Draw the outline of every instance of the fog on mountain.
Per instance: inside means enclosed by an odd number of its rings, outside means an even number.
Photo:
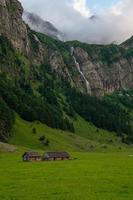
[[[120,43],[127,39],[132,35],[133,31],[132,20],[133,14],[132,9],[133,11],[133,4],[132,0],[123,0],[117,3],[112,7],[101,12],[97,10],[94,14],[88,7],[84,10],[83,8],[78,8],[78,10],[75,10],[75,6],[74,1],[58,0],[53,0],[50,2],[47,0],[32,1],[20,0],[23,4],[25,9],[31,12],[38,14],[44,21],[48,21],[53,24],[59,31],[65,34],[65,40],[79,40],[83,42],[92,43],[101,43],[105,44],[110,43]],[[88,9],[89,15],[82,15],[83,11],[86,12],[86,9]],[[40,32],[40,27],[38,27],[38,28]]]

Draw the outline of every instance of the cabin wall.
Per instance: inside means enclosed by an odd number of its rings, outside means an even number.
[[[68,160],[70,158],[66,157],[68,158],[61,157],[57,158],[51,157],[44,157],[44,160],[47,161],[53,161],[64,160]]]
[[[42,160],[41,157],[31,157],[30,156],[29,161],[41,161]]]
[[[26,154],[23,158],[23,161],[41,161],[43,159],[40,157],[31,157],[27,155]]]

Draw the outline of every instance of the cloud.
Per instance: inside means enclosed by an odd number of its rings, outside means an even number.
[[[98,11],[94,14],[97,16],[90,19],[89,17],[93,14],[90,8],[87,7],[86,0],[51,0],[53,1],[45,0],[19,0],[23,3],[25,10],[35,13],[39,15],[45,20],[52,22],[58,29],[66,34],[66,40],[79,40],[84,42],[93,43],[108,43],[115,42],[119,43],[125,40],[130,37],[133,33],[132,19],[133,19],[133,0],[121,0],[110,8],[106,9],[101,12]]]
[[[90,17],[91,15],[91,13],[89,9],[86,5],[86,0],[73,0],[73,8],[77,11],[83,16],[86,17]]]

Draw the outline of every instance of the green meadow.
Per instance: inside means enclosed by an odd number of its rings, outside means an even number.
[[[0,200],[133,200],[133,148],[120,142],[120,138],[116,137],[114,133],[110,133],[101,129],[99,129],[83,120],[82,118],[78,118],[74,123],[77,131],[73,134],[69,132],[64,132],[60,130],[50,128],[45,125],[38,122],[30,123],[23,120],[17,116],[15,124],[12,131],[12,136],[9,141],[9,145],[0,143]],[[73,160],[63,161],[22,162],[22,157],[23,153],[29,150],[37,151],[43,154],[43,152],[48,150],[53,151],[68,151]],[[50,142],[48,146],[45,146],[40,143],[39,138],[43,133],[47,139],[48,138]],[[33,133],[33,128],[36,129],[36,133]]]
[[[83,152],[77,153],[70,153],[75,160],[65,161],[34,162],[26,163],[22,162],[21,155],[22,157],[22,151],[18,150],[14,153],[1,153],[0,158],[0,200],[66,200],[132,200],[133,198],[133,152],[105,153],[87,153]]]

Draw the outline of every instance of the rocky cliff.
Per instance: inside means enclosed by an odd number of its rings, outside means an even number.
[[[28,33],[26,25],[23,23],[22,18],[23,9],[20,3],[16,0],[1,0],[0,3],[0,34],[2,34],[8,38],[12,43],[15,48],[21,51],[28,51],[29,46],[28,37]]]
[[[88,81],[90,85],[91,90],[91,94],[98,96],[102,96],[106,94],[110,94],[114,92],[115,90],[119,90],[133,88],[133,61],[132,57],[130,57],[126,56],[126,52],[124,48],[119,47],[115,46],[116,49],[117,47],[117,52],[116,52],[112,55],[113,54],[105,55],[105,59],[109,56],[108,61],[103,59],[103,58],[99,56],[99,50],[98,50],[93,54],[86,51],[81,48],[77,47],[75,48],[74,53],[77,60],[78,61],[83,73]],[[104,47],[106,52],[106,48],[109,49],[106,47]],[[111,59],[114,57],[113,61]]]
[[[0,34],[3,35],[9,39],[16,50],[24,54],[29,58],[31,65],[35,65],[37,66],[45,62],[49,63],[52,67],[52,69],[58,77],[61,77],[69,82],[71,86],[76,88],[82,92],[97,96],[102,96],[105,94],[109,94],[116,90],[132,88],[133,86],[133,58],[131,53],[131,47],[127,49],[127,45],[116,46],[118,45],[107,45],[109,46],[95,45],[83,44],[79,42],[75,42],[63,43],[35,33],[23,22],[22,17],[23,9],[20,3],[16,0],[0,0]],[[71,48],[73,48],[73,53],[71,52]]]
[[[21,3],[17,0],[1,0],[0,3],[0,35],[2,35],[5,37],[7,37],[12,44],[15,49],[20,52],[28,56],[33,63],[38,63],[42,61],[45,55],[44,49],[40,43],[38,39],[34,34],[30,34],[30,30],[29,28],[24,22],[22,18],[23,10]],[[36,44],[36,53],[33,48],[33,47],[33,43]]]

